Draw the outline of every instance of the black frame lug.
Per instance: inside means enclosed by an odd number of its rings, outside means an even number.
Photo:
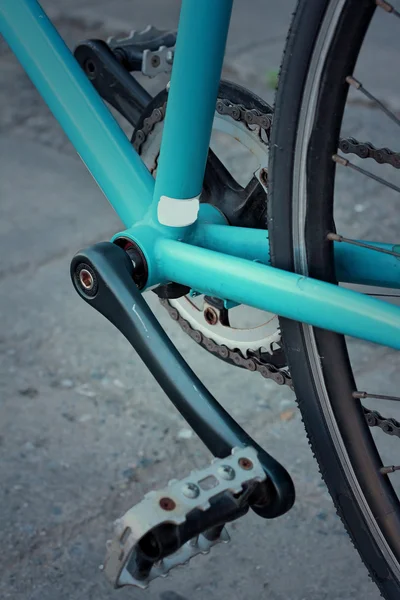
[[[177,299],[187,295],[190,291],[190,287],[174,282],[169,282],[171,283],[163,284],[158,286],[152,290],[160,299]]]

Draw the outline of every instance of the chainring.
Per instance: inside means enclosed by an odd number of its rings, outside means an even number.
[[[241,328],[231,326],[227,317],[228,311],[217,310],[211,306],[217,316],[217,323],[210,324],[206,316],[207,302],[201,310],[198,306],[198,300],[188,296],[172,300],[162,299],[161,303],[187,334],[209,352],[228,363],[253,371],[258,370],[264,377],[274,379],[279,384],[292,386],[288,373],[279,370],[286,366],[285,356],[280,344],[281,340],[278,317],[270,313],[262,312],[264,323],[255,327]],[[266,175],[266,167],[268,163],[268,139],[273,109],[261,99],[244,88],[230,82],[221,82],[219,91],[213,128],[213,133],[218,132],[232,139],[235,144],[241,143],[256,159],[256,168],[251,171],[250,176],[255,176],[263,187],[266,207],[267,198]],[[131,142],[139,153],[150,172],[156,176],[168,91],[164,90],[154,97],[142,115],[133,133]],[[266,219],[262,220],[262,226],[266,229]]]

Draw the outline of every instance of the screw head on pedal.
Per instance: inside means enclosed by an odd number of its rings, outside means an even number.
[[[245,470],[250,470],[253,468],[253,464],[251,460],[245,457],[243,457],[239,459],[238,463],[241,468]]]
[[[200,489],[199,488],[196,484],[189,482],[190,483],[185,483],[182,488],[182,492],[185,496],[189,498],[193,498],[193,499],[198,497],[200,493]]]
[[[235,472],[233,468],[231,466],[227,465],[221,465],[218,469],[218,473],[222,479],[227,480],[233,480],[235,476]]]

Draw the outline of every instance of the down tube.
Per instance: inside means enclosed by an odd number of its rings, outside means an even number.
[[[122,131],[85,75],[77,62],[36,0],[0,0],[0,31],[69,138],[104,193],[126,226],[130,226],[135,222],[142,219],[151,205],[154,187],[154,182],[152,177]]]
[[[179,282],[203,293],[259,308],[297,321],[363,339],[400,350],[400,308],[353,291],[331,284],[239,258],[193,246],[172,240],[161,239],[156,242],[156,255],[159,268],[166,280]]]

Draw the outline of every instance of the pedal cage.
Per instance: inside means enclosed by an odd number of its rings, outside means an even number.
[[[154,578],[167,576],[170,570],[179,565],[187,564],[195,555],[208,553],[212,546],[221,542],[228,542],[230,538],[224,526],[227,521],[232,521],[246,513],[249,507],[248,499],[257,484],[265,481],[266,476],[254,448],[234,448],[231,455],[222,459],[214,459],[209,466],[201,470],[192,471],[189,476],[181,480],[171,480],[165,488],[147,493],[143,500],[126,512],[124,516],[115,522],[115,537],[107,545],[107,553],[104,565],[104,570],[107,577],[116,588],[130,585],[145,589]]]

